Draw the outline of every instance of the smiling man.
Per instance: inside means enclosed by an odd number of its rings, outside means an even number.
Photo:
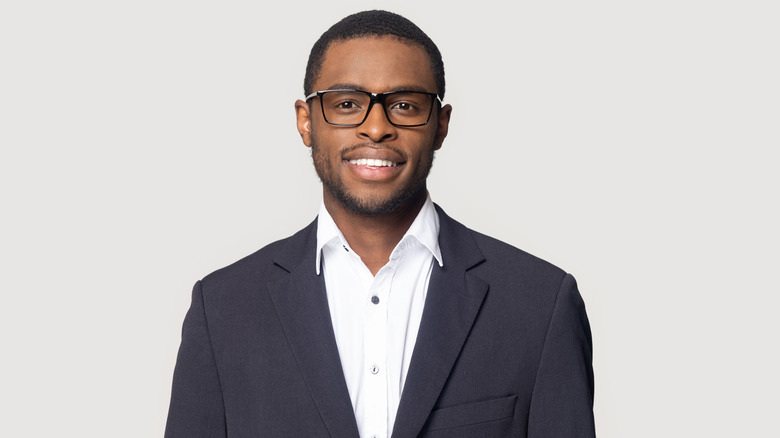
[[[513,247],[465,228],[433,204],[425,183],[435,155],[447,135],[452,107],[442,104],[445,88],[443,63],[438,48],[417,26],[401,16],[383,11],[367,11],[347,17],[323,34],[311,51],[304,84],[305,99],[295,102],[298,130],[305,145],[311,148],[315,169],[323,184],[323,201],[317,219],[306,228],[202,279],[195,285],[191,308],[185,318],[165,437],[533,437],[594,437],[590,328],[574,279],[558,268]]]

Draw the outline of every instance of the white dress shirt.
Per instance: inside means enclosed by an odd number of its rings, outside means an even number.
[[[438,240],[439,219],[429,195],[427,200],[410,227],[392,252],[388,263],[380,269],[374,277],[358,255],[351,248],[322,203],[318,218],[316,270],[318,276],[322,267],[333,328],[343,370],[361,438],[386,438],[390,437],[416,340],[434,260],[443,266]]]

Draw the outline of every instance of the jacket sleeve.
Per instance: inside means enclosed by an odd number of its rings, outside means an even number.
[[[529,416],[528,438],[588,438],[595,437],[593,410],[594,385],[592,363],[592,342],[590,328],[583,301],[579,293],[574,278],[567,274],[562,281],[558,294],[546,336],[533,392]]]
[[[172,393],[165,434],[165,438],[221,438],[226,436],[225,412],[221,388],[205,313],[201,282],[197,282],[193,289],[191,306],[184,320],[182,332],[182,339],[174,372]]]

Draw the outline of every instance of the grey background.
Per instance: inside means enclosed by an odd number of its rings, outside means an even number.
[[[778,8],[775,1],[551,1],[454,3],[450,2],[287,2],[271,7],[251,1],[4,1],[0,7],[0,236],[1,436],[161,437],[180,331],[193,283],[202,276],[306,225],[315,215],[322,195],[307,152],[294,127],[293,101],[301,96],[303,71],[310,46],[328,26],[350,12],[377,7],[403,13],[435,39],[444,55],[448,85],[446,101],[454,106],[450,134],[436,160],[429,184],[432,197],[450,214],[471,227],[511,243],[563,267],[577,277],[590,315],[595,342],[597,432],[600,437],[778,437],[780,404],[778,294],[778,169],[780,78]]]

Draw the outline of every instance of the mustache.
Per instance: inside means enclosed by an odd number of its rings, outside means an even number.
[[[397,148],[389,145],[385,145],[377,144],[373,142],[365,142],[363,143],[351,146],[345,148],[340,151],[340,155],[342,158],[347,154],[359,149],[368,148],[379,150],[389,150],[402,157],[403,157],[404,161],[408,159],[405,153]]]

